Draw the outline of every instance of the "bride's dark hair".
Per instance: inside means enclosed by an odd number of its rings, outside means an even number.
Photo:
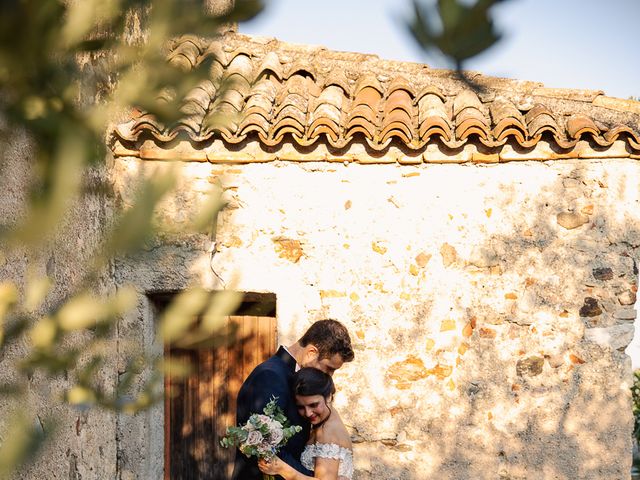
[[[335,392],[335,387],[331,376],[316,368],[310,367],[304,367],[294,374],[293,381],[293,390],[295,395],[306,396],[321,395],[325,398],[331,398]]]

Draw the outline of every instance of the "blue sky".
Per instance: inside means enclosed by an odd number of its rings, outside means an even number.
[[[511,0],[495,7],[497,28],[503,33],[503,40],[490,50],[468,64],[466,68],[490,75],[542,82],[548,87],[604,90],[608,95],[623,98],[640,95],[640,0]],[[410,2],[406,0],[265,0],[267,7],[257,19],[240,25],[240,32],[272,37],[294,43],[317,44],[335,50],[353,51],[376,54],[387,59],[425,63],[437,68],[448,68],[442,58],[424,54],[413,42],[403,24],[410,12]]]

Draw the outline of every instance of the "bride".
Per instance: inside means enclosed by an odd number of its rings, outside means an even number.
[[[299,413],[311,422],[311,430],[310,437],[301,456],[301,462],[305,468],[313,471],[313,477],[302,474],[277,457],[268,460],[259,460],[258,465],[263,474],[274,475],[279,475],[286,480],[305,480],[309,479],[332,480],[351,480],[353,475],[353,455],[350,437],[338,413],[330,407],[335,389],[331,376],[315,368],[308,367],[300,369],[294,376],[293,383],[293,391]]]

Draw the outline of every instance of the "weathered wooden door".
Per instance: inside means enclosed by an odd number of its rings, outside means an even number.
[[[236,339],[231,346],[192,350],[169,348],[166,353],[192,365],[192,374],[183,380],[165,381],[165,480],[229,480],[232,472],[235,450],[222,448],[219,443],[227,427],[235,423],[236,397],[241,384],[255,366],[273,354],[276,348],[276,322],[274,316],[257,316],[241,315],[226,318],[230,326],[237,325]]]

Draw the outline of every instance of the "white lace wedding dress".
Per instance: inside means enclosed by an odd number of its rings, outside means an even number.
[[[304,467],[312,471],[314,470],[315,458],[319,457],[339,460],[338,480],[352,480],[353,474],[353,453],[351,449],[343,447],[333,443],[315,443],[306,446],[301,456],[301,462]]]

